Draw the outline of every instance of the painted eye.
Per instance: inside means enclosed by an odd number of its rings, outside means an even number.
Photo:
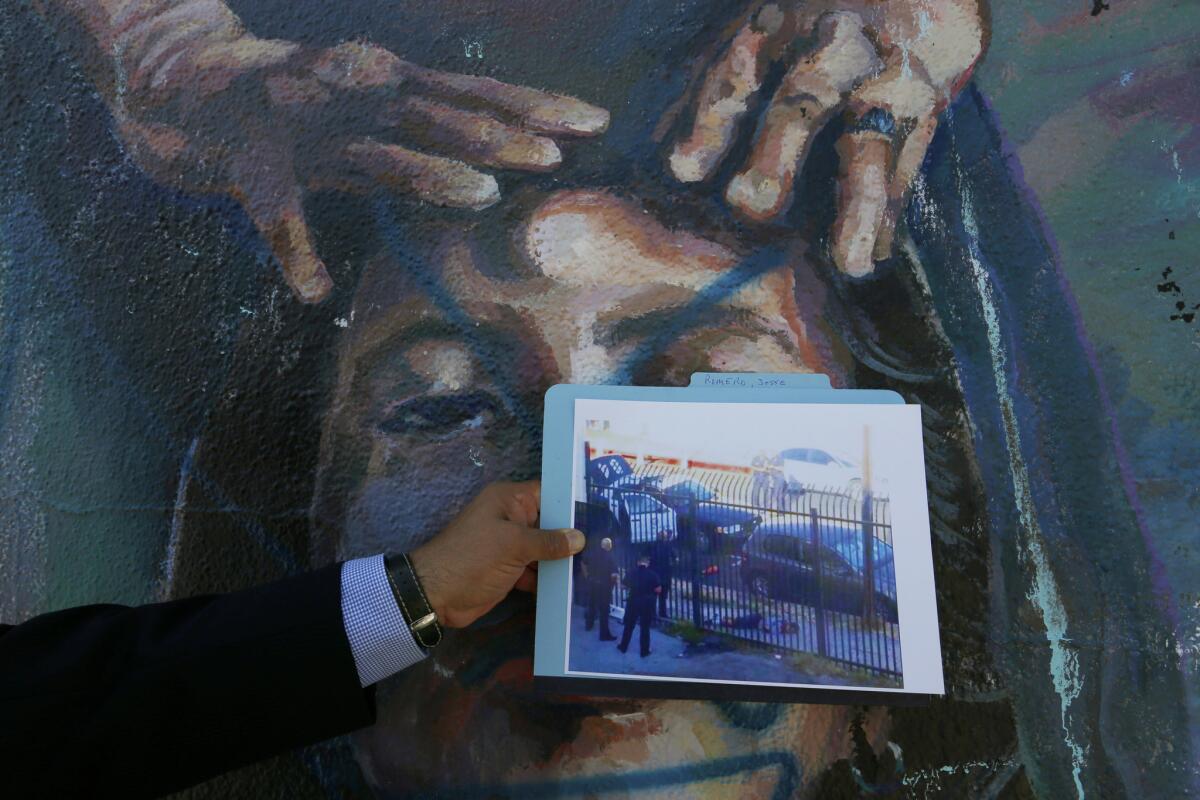
[[[480,392],[452,395],[432,395],[410,399],[394,407],[378,425],[379,429],[392,435],[418,435],[426,438],[441,439],[449,438],[467,431],[485,428],[493,422],[497,414],[498,403],[490,394]]]

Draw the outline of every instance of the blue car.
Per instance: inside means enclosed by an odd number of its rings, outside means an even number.
[[[822,540],[820,551],[815,548],[809,522],[801,516],[768,521],[757,528],[744,543],[739,561],[740,574],[748,589],[763,598],[814,606],[820,602],[827,609],[858,615],[863,613],[865,606],[865,585],[862,526],[846,523],[822,522]],[[874,612],[878,617],[894,624],[898,622],[893,551],[891,545],[873,539]],[[817,557],[819,552],[821,579],[818,583]]]
[[[744,542],[762,518],[753,510],[736,505],[719,502],[714,491],[691,479],[686,479],[664,487],[658,497],[678,513],[681,532],[685,538],[693,536],[700,550],[712,552],[735,548]]]

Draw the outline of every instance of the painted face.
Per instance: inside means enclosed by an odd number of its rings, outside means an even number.
[[[480,244],[469,232],[451,230],[431,247],[425,274],[380,260],[364,275],[341,356],[337,399],[324,439],[316,515],[342,532],[340,542],[318,542],[328,556],[348,557],[410,548],[435,532],[489,480],[536,476],[540,463],[541,394],[557,382],[684,384],[694,370],[824,371],[839,376],[818,321],[819,291],[796,283],[798,256],[765,266],[715,242],[662,225],[636,203],[607,192],[560,192],[522,215],[506,254]],[[438,789],[483,797],[569,795],[622,790],[704,797],[786,796],[849,750],[847,710],[840,707],[545,697],[532,692],[533,600],[515,595],[469,629],[451,631],[429,659],[380,686],[378,724],[356,736],[357,752],[367,778],[382,793]],[[880,733],[881,716],[867,725],[872,734]]]

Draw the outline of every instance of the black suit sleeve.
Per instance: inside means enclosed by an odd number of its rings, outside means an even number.
[[[17,626],[0,626],[0,782],[6,796],[144,796],[162,794],[283,751],[337,735],[374,722],[373,694],[360,686],[343,623],[340,602],[340,564],[234,594],[200,597],[140,607],[90,606],[43,615]]]

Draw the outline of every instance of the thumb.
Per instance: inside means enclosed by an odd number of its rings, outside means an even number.
[[[586,543],[585,537],[580,531],[572,529],[542,530],[528,529],[524,535],[526,543],[525,556],[527,562],[555,560],[565,558],[581,551]]]

